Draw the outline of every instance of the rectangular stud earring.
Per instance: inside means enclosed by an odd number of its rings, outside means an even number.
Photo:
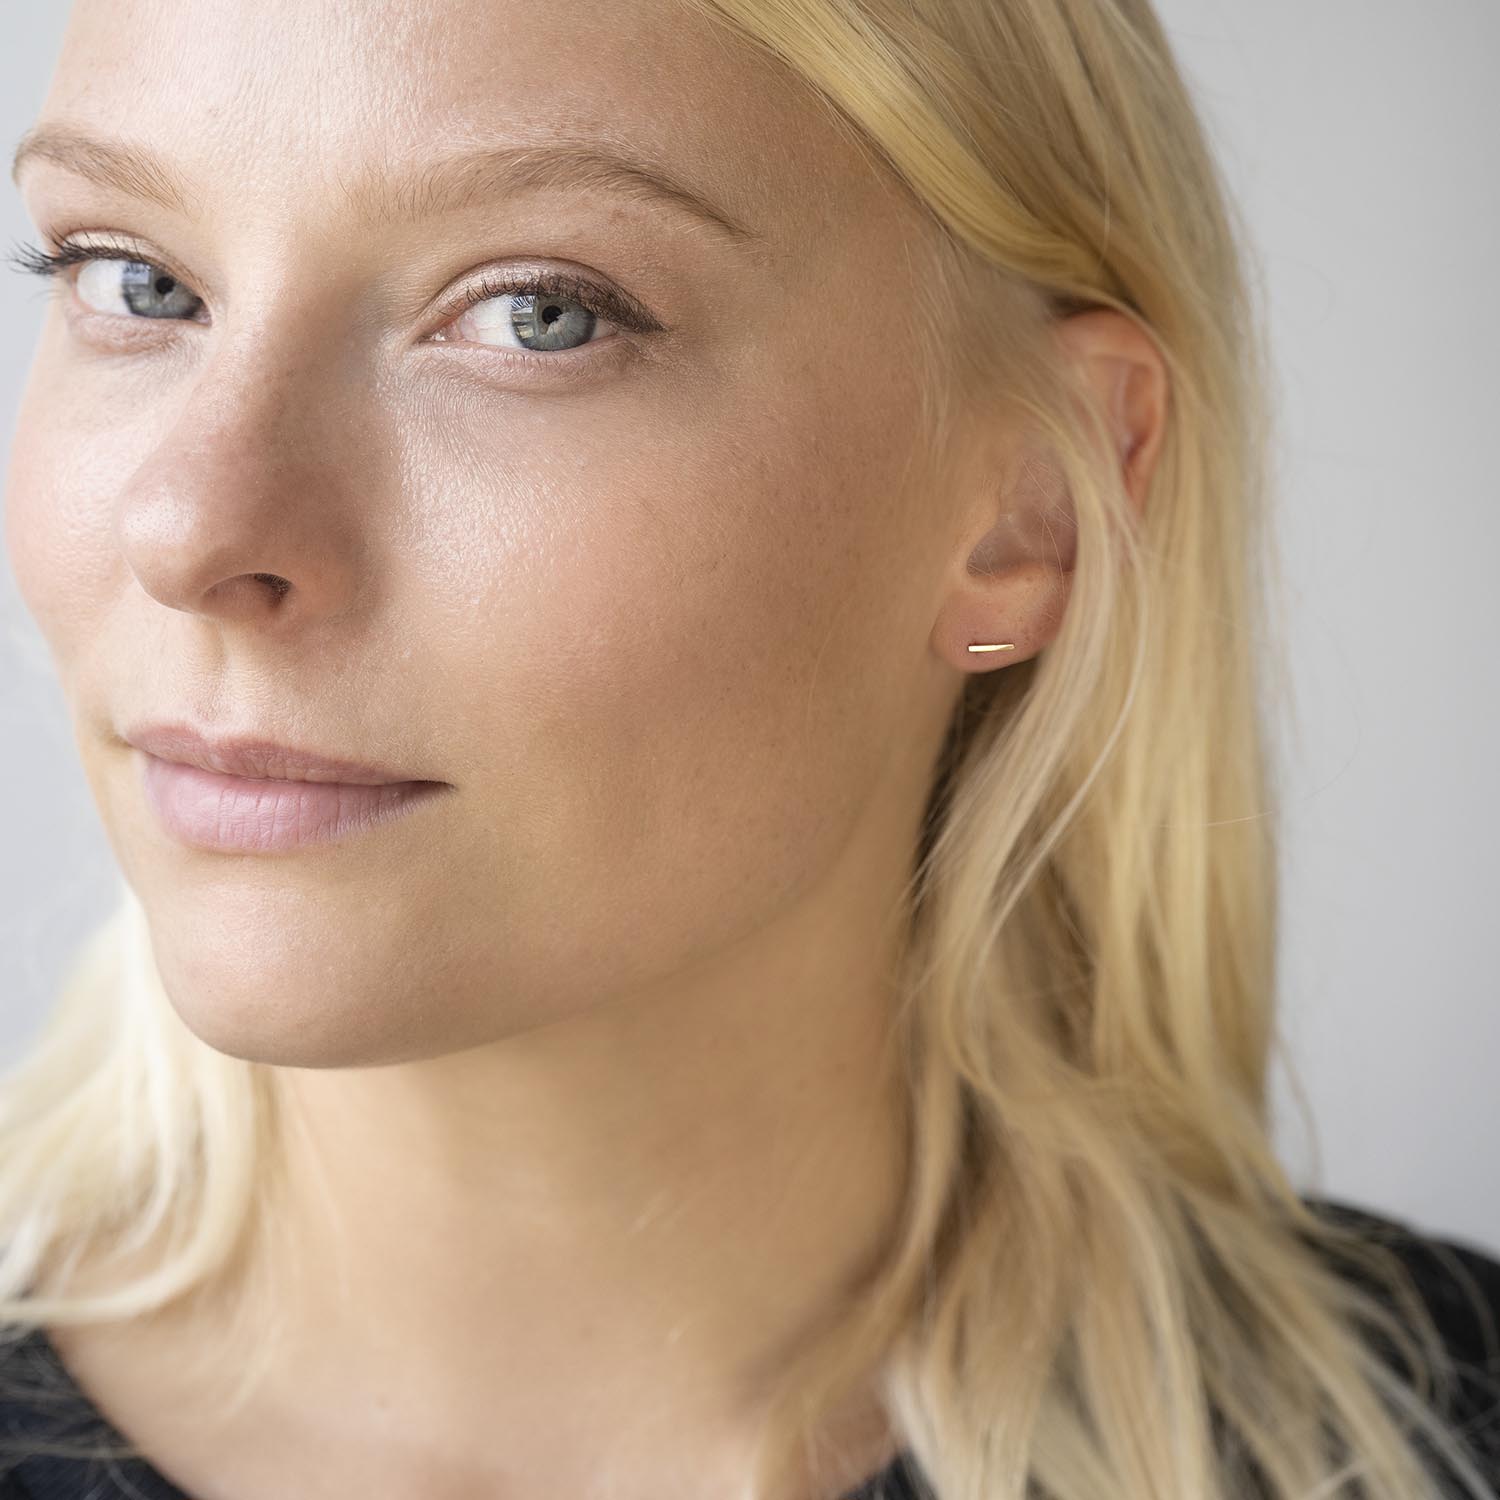
[[[1016,649],[1015,643],[1004,643],[1002,644],[970,644],[967,648],[969,652],[986,652]]]

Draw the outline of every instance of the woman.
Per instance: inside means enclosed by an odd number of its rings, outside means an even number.
[[[1493,1500],[1463,1407],[1435,1403],[1496,1293],[1493,1259],[1301,1201],[1269,1148],[1265,1089],[1274,1018],[1275,812],[1258,712],[1264,360],[1229,206],[1147,0],[567,0],[541,14],[512,0],[80,4],[15,176],[42,243],[15,256],[56,291],[18,420],[7,492],[10,558],[72,703],[81,757],[123,875],[121,910],[83,956],[46,1035],[5,1081],[0,1201],[14,1493],[423,1497],[1098,1497],[1303,1496],[1341,1470],[1382,1500],[1425,1493],[1427,1456]],[[1397,1273],[1425,1253],[1468,1271],[1466,1298],[1444,1323]],[[135,1468],[42,1453],[92,1443],[105,1424]]]

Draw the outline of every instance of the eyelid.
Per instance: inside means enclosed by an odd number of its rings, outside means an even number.
[[[624,332],[653,333],[666,331],[665,325],[640,300],[592,275],[568,267],[526,266],[491,266],[476,273],[443,299],[436,313],[447,323],[488,299],[528,294],[542,288],[559,292],[578,301]]]
[[[82,256],[91,259],[112,259],[145,264],[168,273],[174,280],[190,289],[202,299],[194,278],[184,275],[170,257],[125,241],[80,239],[76,232],[60,236],[47,236],[54,254],[63,255],[77,251],[80,260],[62,268],[63,272],[75,272],[80,269]]]

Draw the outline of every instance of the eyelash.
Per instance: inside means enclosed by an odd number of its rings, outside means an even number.
[[[661,332],[662,326],[642,305],[626,295],[608,290],[572,273],[545,271],[488,271],[443,311],[449,321],[487,300],[507,295],[563,296],[618,327],[636,333]],[[64,241],[52,253],[24,244],[4,256],[18,270],[46,277],[57,277],[71,266],[97,260],[118,259],[173,274],[165,268],[124,247],[105,245],[82,245]],[[551,362],[558,354],[483,346],[517,360]],[[592,345],[582,345],[561,354],[581,352]]]

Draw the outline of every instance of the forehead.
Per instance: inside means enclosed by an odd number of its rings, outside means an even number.
[[[748,222],[788,224],[827,215],[833,200],[857,215],[874,194],[885,198],[891,185],[827,105],[779,61],[679,0],[551,0],[543,10],[529,0],[193,0],[77,0],[43,113],[160,147],[192,180],[232,191],[239,210],[336,185],[378,180],[386,172],[466,147],[595,139],[675,167],[679,180],[710,187],[732,214]]]

